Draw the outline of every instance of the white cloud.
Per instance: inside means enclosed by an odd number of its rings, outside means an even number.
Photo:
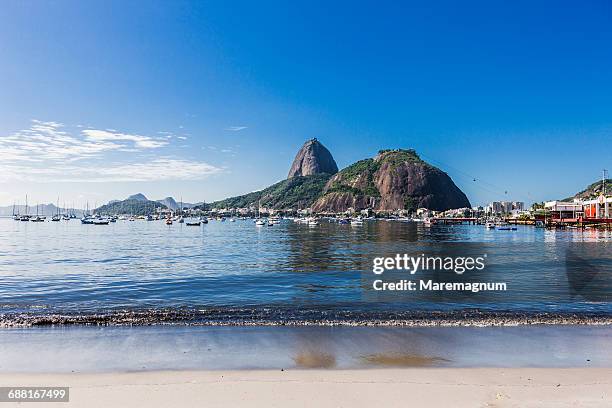
[[[165,140],[156,139],[146,136],[120,133],[112,130],[106,130],[86,129],[82,131],[88,140],[97,141],[129,141],[133,142],[136,148],[149,149],[163,147],[169,143]]]
[[[107,141],[96,141],[84,140],[73,136],[62,130],[64,125],[56,122],[44,122],[33,119],[30,128],[19,131],[11,135],[0,138],[0,158],[1,162],[14,161],[41,162],[48,160],[74,160],[90,158],[105,152],[120,149],[122,145]]]
[[[33,120],[30,128],[18,131],[11,135],[0,137],[0,182],[13,181],[48,182],[106,182],[129,181],[184,180],[196,180],[221,172],[222,169],[203,162],[165,155],[151,158],[149,152],[145,157],[144,153],[153,149],[163,149],[170,141],[139,135],[122,133],[114,130],[78,129],[75,135],[69,134],[62,123]]]
[[[137,182],[175,180],[198,180],[222,172],[223,169],[203,162],[165,157],[152,160],[148,162],[124,163],[115,163],[99,167],[95,167],[80,165],[58,165],[43,167],[37,167],[14,165],[0,165],[0,182],[15,181],[40,182]]]
[[[222,169],[206,163],[188,160],[166,157],[162,157],[146,163],[132,163],[101,169],[99,172],[106,182],[110,177],[115,181],[147,181],[170,180],[180,179],[181,180],[195,180],[221,172]]]
[[[237,132],[242,130],[247,129],[247,126],[230,126],[226,128],[223,130]]]

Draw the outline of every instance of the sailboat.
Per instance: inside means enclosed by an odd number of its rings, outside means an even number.
[[[261,204],[260,203],[260,199],[258,203],[258,208],[257,217],[255,223],[256,226],[263,226],[266,224],[260,217],[260,208]]]
[[[13,209],[13,219],[17,221],[21,220],[20,219],[20,215],[15,212],[15,204],[14,202]]]
[[[93,224],[94,222],[93,218],[90,216],[89,211],[89,206],[87,201],[86,206],[86,212],[84,212],[83,216],[81,219],[81,223],[84,224]]]
[[[179,207],[180,207],[179,210],[180,211],[179,213],[178,222],[180,223],[184,223],[183,210],[182,202],[182,198],[181,196]]]
[[[43,222],[44,220],[45,219],[40,216],[39,215],[39,206],[37,203],[36,209],[37,207],[36,216],[30,220],[33,222]]]
[[[26,193],[25,202],[25,214],[20,217],[20,221],[29,221],[28,208],[28,197]]]
[[[66,206],[66,202],[63,203],[64,208],[63,209],[61,218],[66,221],[69,221],[70,219],[68,208]]]
[[[61,220],[59,204],[59,196],[58,198],[56,208],[56,214],[52,216],[51,221],[52,221],[56,222]]]

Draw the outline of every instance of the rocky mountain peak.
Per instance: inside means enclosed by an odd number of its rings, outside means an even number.
[[[338,168],[336,163],[328,149],[319,141],[315,137],[305,142],[304,144],[298,152],[293,162],[288,175],[288,179],[297,176],[306,176],[325,173],[330,174],[337,174]]]
[[[128,197],[127,200],[144,201],[148,201],[147,197],[145,195],[141,193],[137,193]]]
[[[341,212],[351,208],[357,210],[369,208],[379,211],[392,211],[402,209],[412,211],[422,207],[440,211],[456,208],[470,207],[470,203],[464,193],[457,187],[446,173],[422,160],[413,149],[395,149],[393,150],[381,150],[374,158],[361,160],[335,174],[327,183],[321,197],[313,204],[313,210],[319,212]]]

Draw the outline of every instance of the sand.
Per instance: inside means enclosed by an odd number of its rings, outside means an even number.
[[[327,370],[323,369],[295,370],[187,371],[176,371],[81,374],[0,374],[0,386],[70,386],[70,403],[53,403],[53,406],[86,407],[220,407],[248,406],[261,407],[402,407],[410,406],[451,407],[612,407],[612,368],[579,368],[563,369],[541,368],[405,368],[399,369]],[[14,405],[9,403],[1,403],[2,407]],[[38,402],[35,406],[49,405]]]

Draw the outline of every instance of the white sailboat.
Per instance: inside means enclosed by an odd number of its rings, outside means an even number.
[[[260,218],[260,207],[261,205],[259,200],[258,205],[257,217],[255,223],[256,226],[263,226],[267,224]]]
[[[14,202],[13,208],[13,212],[12,214],[13,220],[19,221],[20,220],[20,216],[15,211],[15,204]]]
[[[56,214],[53,215],[51,219],[51,221],[57,222],[61,220],[59,204],[59,196],[58,198],[56,208]]]

